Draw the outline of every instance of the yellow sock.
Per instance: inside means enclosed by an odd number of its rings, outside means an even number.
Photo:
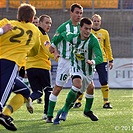
[[[24,97],[20,94],[16,94],[10,101],[9,103],[5,108],[3,112],[3,114],[10,116],[10,115],[21,107],[24,103]]]
[[[108,99],[109,92],[109,88],[108,84],[106,85],[101,86],[101,90],[103,95],[104,104],[109,102]]]
[[[83,94],[81,94],[77,100],[77,102],[80,102],[81,103],[83,96]]]

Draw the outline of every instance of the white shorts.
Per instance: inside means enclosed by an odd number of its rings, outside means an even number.
[[[70,59],[65,59],[60,57],[58,61],[58,64],[56,76],[56,85],[60,86],[64,86],[65,82],[66,84],[67,82],[70,77],[70,63],[71,63]]]
[[[70,70],[71,76],[77,75],[81,77],[82,81],[82,86],[80,90],[81,93],[85,92],[85,91],[92,81],[93,81],[94,73],[91,75],[86,75],[88,76],[84,75],[83,71],[78,69],[75,67],[71,67],[71,72]]]

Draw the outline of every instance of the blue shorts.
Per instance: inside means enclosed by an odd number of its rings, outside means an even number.
[[[99,76],[99,81],[101,85],[107,85],[108,83],[108,66],[107,62],[103,62],[103,63],[96,65],[96,70]]]
[[[11,94],[15,79],[17,75],[18,71],[18,67],[15,62],[8,60],[4,59],[0,59],[0,110],[1,112],[4,106],[5,106],[6,102],[8,99],[10,95]]]
[[[27,100],[30,96],[30,90],[28,86],[23,82],[21,78],[17,77],[15,80],[14,86],[12,91],[17,94],[19,94],[23,95],[23,98],[24,96]]]

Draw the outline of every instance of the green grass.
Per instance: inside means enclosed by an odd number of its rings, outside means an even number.
[[[17,111],[11,116],[14,118],[14,122],[16,125],[18,129],[15,133],[128,133],[133,132],[133,107],[132,109],[133,101],[133,91],[130,89],[111,89],[110,92],[110,99],[112,106],[113,104],[113,109],[111,110],[107,110],[102,108],[103,105],[102,96],[100,89],[96,89],[95,92],[95,98],[94,103],[92,109],[95,114],[99,117],[99,121],[95,122],[93,122],[89,119],[83,116],[83,111],[85,103],[85,98],[83,98],[82,104],[81,108],[75,109],[71,109],[65,122],[62,121],[60,125],[54,125],[50,123],[45,123],[45,121],[41,119],[43,112],[43,104],[37,104],[35,100],[33,103],[34,108],[34,112],[33,114],[29,114],[26,109],[25,105],[24,105]],[[66,96],[69,90],[70,89],[64,89],[59,96],[56,106],[54,114],[55,117],[57,111],[63,106]],[[4,127],[0,126],[0,133],[8,133],[11,131],[6,130]]]

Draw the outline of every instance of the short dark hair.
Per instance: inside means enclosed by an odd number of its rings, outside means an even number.
[[[48,18],[52,19],[51,18],[51,17],[45,14],[41,15],[39,18],[39,22],[43,22],[45,17]]]
[[[18,7],[17,17],[18,21],[20,21],[31,22],[32,18],[36,15],[36,12],[35,7],[29,4],[24,3],[22,4]]]
[[[72,12],[76,9],[74,8],[79,8],[79,9],[83,10],[83,8],[80,4],[76,3],[75,3],[71,5],[70,10]]]
[[[80,24],[81,28],[84,24],[84,23],[89,25],[93,24],[93,23],[91,19],[87,17],[83,17],[80,22]]]

